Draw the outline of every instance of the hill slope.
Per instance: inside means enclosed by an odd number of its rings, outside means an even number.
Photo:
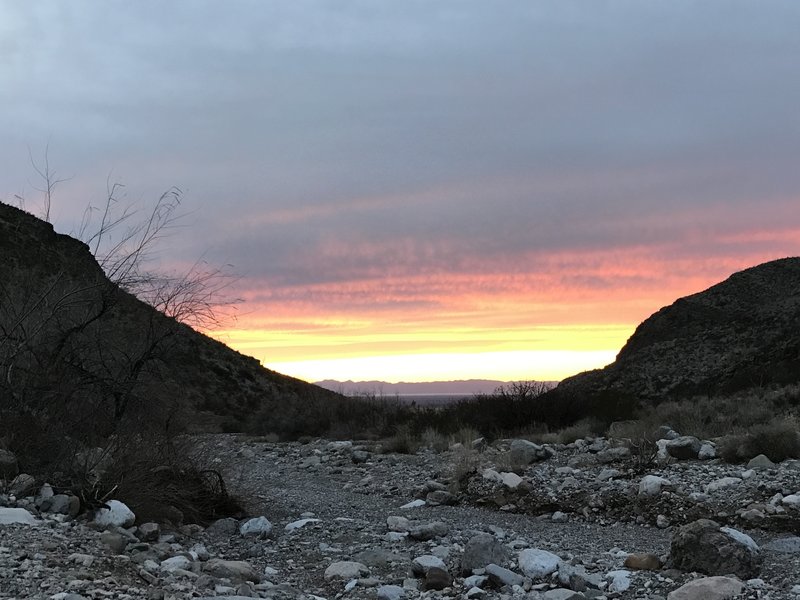
[[[657,312],[640,324],[612,364],[602,369],[580,374],[564,380],[556,391],[571,396],[591,396],[609,390],[622,391],[646,400],[656,401],[704,395],[726,394],[760,386],[800,383],[800,258],[784,258],[743,270],[706,290],[680,299]]]
[[[246,356],[163,315],[109,281],[85,244],[68,236],[55,233],[52,226],[19,209],[0,203],[0,409],[23,406],[27,413],[74,416],[82,413],[100,423],[118,421],[121,412],[133,410],[135,403],[143,416],[165,411],[180,412],[197,429],[215,429],[221,424],[231,429],[243,428],[258,414],[263,418],[288,412],[307,401],[322,402],[341,398],[338,394],[263,368],[257,360]]]

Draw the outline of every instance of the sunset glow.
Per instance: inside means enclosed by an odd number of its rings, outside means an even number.
[[[179,273],[200,259],[236,274],[229,298],[240,299],[237,319],[210,334],[273,369],[308,380],[557,379],[611,362],[640,321],[680,297],[703,290],[745,267],[800,253],[800,81],[796,69],[800,50],[800,3],[784,0],[756,3],[621,0],[617,2],[557,2],[450,0],[319,2],[114,2],[102,11],[88,1],[52,2],[0,2],[1,200],[41,215],[45,198],[33,164],[47,156],[56,174],[51,219],[58,232],[75,233],[86,214],[101,215],[109,184],[120,183],[118,206],[141,210],[174,185],[182,190],[183,219],[162,239],[147,268]]]

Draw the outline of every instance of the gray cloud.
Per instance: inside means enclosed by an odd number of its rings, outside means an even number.
[[[800,225],[786,207],[800,192],[800,86],[794,58],[800,54],[800,8],[795,2],[552,2],[377,1],[333,2],[55,2],[20,3],[0,1],[0,128],[2,132],[0,193],[4,199],[22,191],[33,198],[26,147],[38,154],[49,139],[52,163],[72,180],[63,184],[62,229],[68,229],[88,199],[100,197],[109,172],[126,182],[131,199],[151,198],[173,184],[184,188],[192,215],[171,246],[181,258],[199,255],[234,263],[245,276],[281,286],[409,273],[468,272],[472,269],[535,270],[548,253],[666,245],[692,247],[700,254],[739,251],[716,240],[751,228],[772,230]],[[710,233],[701,245],[687,242],[698,228]]]

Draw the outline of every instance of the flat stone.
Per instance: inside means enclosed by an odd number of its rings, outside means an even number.
[[[402,600],[405,596],[405,591],[402,587],[395,585],[385,585],[378,587],[376,594],[377,600]]]
[[[0,525],[22,524],[27,525],[36,525],[39,521],[28,511],[22,508],[14,508],[0,507]]]
[[[216,558],[208,560],[203,566],[203,571],[215,577],[226,578],[236,581],[250,581],[257,583],[261,583],[261,575],[255,568],[245,561],[225,560]]]
[[[741,593],[744,587],[742,582],[737,579],[723,576],[717,576],[698,579],[689,582],[672,592],[667,596],[668,600],[725,600],[733,598]]]
[[[435,567],[446,570],[446,566],[442,559],[433,555],[423,555],[413,559],[411,564],[412,572],[419,577],[425,576],[427,574],[428,570]]]
[[[778,538],[767,543],[762,546],[765,550],[780,553],[792,553],[790,554],[800,553],[800,537],[792,536],[793,537]]]
[[[369,576],[369,570],[364,564],[353,561],[340,561],[333,563],[327,567],[324,573],[324,577],[326,581],[337,579],[349,580]]]
[[[524,578],[520,575],[508,569],[495,564],[490,564],[486,566],[485,571],[491,580],[497,584],[502,585],[510,585],[508,586],[521,585],[524,583]]]

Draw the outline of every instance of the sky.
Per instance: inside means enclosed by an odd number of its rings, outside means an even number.
[[[641,320],[679,297],[702,290],[742,268],[800,252],[800,3],[787,1],[481,0],[103,1],[0,1],[0,200],[41,213],[43,200],[35,167],[47,160],[59,183],[52,197],[51,220],[62,233],[77,232],[85,207],[103,205],[109,183],[122,183],[119,204],[145,209],[172,185],[181,189],[183,218],[154,256],[153,268],[183,270],[199,259],[228,267],[237,277],[228,297],[239,299],[236,315],[211,334],[269,367],[305,379],[412,381],[476,378],[554,380],[610,362]]]

